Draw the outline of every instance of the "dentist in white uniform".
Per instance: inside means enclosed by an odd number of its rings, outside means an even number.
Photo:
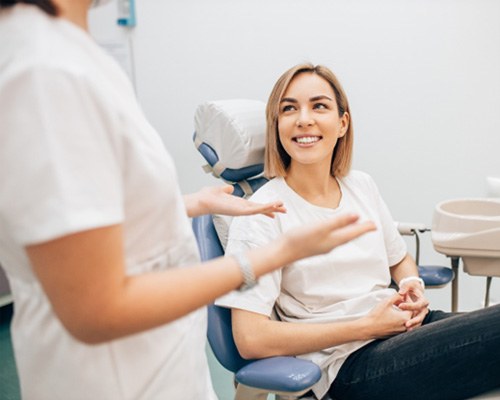
[[[270,245],[233,257],[200,264],[195,241],[188,218],[206,213],[242,214],[285,212],[282,203],[256,204],[232,197],[228,188],[208,188],[184,197],[180,193],[173,164],[158,135],[145,118],[136,100],[131,86],[119,66],[94,43],[87,31],[87,12],[93,1],[87,0],[0,0],[0,219],[0,259],[7,272],[14,298],[12,337],[23,399],[49,400],[182,399],[215,399],[205,356],[206,313],[203,306],[223,294],[244,284],[252,285],[257,277],[303,257],[320,254],[373,228],[372,223],[354,224],[357,216],[344,216],[282,237]]]

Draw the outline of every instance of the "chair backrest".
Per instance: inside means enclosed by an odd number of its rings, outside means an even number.
[[[195,113],[195,131],[193,139],[195,146],[207,162],[203,170],[210,172],[215,176],[235,186],[234,194],[240,196],[247,196],[251,194],[266,181],[262,176],[264,167],[265,137],[266,126],[265,111],[266,104],[262,101],[243,99],[234,99],[230,100],[204,102],[198,107]]]
[[[212,304],[208,306],[208,330],[207,335],[209,343],[216,358],[225,368],[235,373],[240,369],[251,362],[242,358],[237,350],[232,333],[231,318],[231,310]],[[224,253],[213,224],[213,220],[211,215],[204,215],[193,219],[193,229],[196,237],[202,261],[206,261],[223,255]]]
[[[195,114],[196,131],[193,138],[196,147],[207,163],[204,170],[234,186],[234,195],[242,197],[250,195],[268,180],[262,176],[263,168],[265,133],[265,103],[256,100],[234,99],[232,100],[206,102],[198,107]],[[208,340],[215,356],[225,368],[235,373],[253,360],[244,360],[237,350],[232,333],[231,318],[231,310],[211,304],[208,308]],[[225,254],[219,238],[227,235],[228,223],[218,224],[218,229],[226,231],[217,233],[215,229],[213,217],[209,215],[193,218],[193,228],[197,241],[202,261],[207,261]]]

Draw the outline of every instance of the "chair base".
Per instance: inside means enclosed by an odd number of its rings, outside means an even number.
[[[246,385],[239,383],[236,389],[235,400],[267,400],[269,394],[270,394],[269,390],[246,386]],[[309,388],[296,392],[284,392],[274,391],[271,393],[276,395],[276,400],[291,400],[296,399],[306,393],[311,389]]]

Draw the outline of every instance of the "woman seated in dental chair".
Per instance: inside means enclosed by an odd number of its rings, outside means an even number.
[[[500,307],[492,307],[461,315],[429,310],[423,283],[387,208],[370,176],[350,169],[353,141],[353,125],[347,97],[334,74],[326,67],[303,64],[286,71],[274,86],[267,105],[267,129],[265,171],[270,180],[251,198],[258,202],[283,201],[288,212],[271,219],[256,215],[235,218],[231,224],[226,254],[237,254],[268,243],[289,230],[308,223],[347,213],[358,213],[362,220],[372,220],[378,229],[326,254],[295,262],[260,279],[257,285],[245,292],[233,292],[217,301],[218,305],[232,308],[233,333],[241,355],[246,358],[260,358],[283,355],[292,355],[311,360],[322,368],[322,379],[312,388],[317,399],[330,396],[336,399],[464,399],[500,386]],[[399,292],[390,288],[391,279],[398,284]]]

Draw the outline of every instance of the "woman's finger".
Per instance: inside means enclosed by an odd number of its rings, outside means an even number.
[[[407,321],[405,325],[409,331],[421,325],[425,317],[428,312],[428,309],[426,308],[409,320]]]

